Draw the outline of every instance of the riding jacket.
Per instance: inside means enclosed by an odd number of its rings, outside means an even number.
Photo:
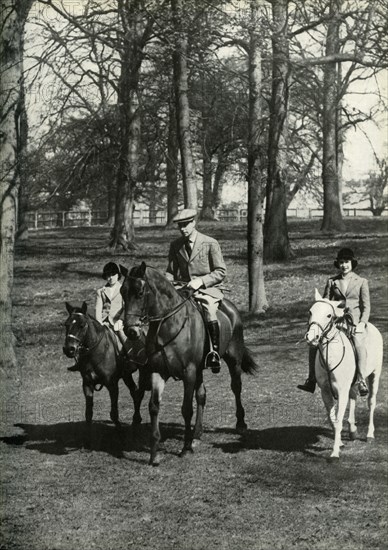
[[[188,282],[192,279],[198,277],[202,279],[205,288],[212,287],[222,282],[226,275],[226,267],[219,244],[216,240],[199,232],[197,232],[193,248],[191,252],[190,257],[185,249],[185,237],[180,237],[171,243],[169,252],[167,272],[167,276],[176,281]]]
[[[121,286],[121,282],[117,281],[112,287],[105,286],[97,290],[96,311],[95,317],[101,324],[108,323],[113,327],[117,321],[121,318],[123,311],[124,305],[122,296],[120,292]]]
[[[345,307],[351,316],[354,324],[356,325],[360,322],[368,323],[370,313],[370,299],[368,283],[367,279],[361,277],[352,271],[346,279],[348,284],[346,289],[345,281],[340,274],[328,279],[324,292],[323,297],[332,300],[345,300]]]

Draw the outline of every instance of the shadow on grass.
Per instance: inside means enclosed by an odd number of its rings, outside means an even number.
[[[322,447],[321,442],[321,437],[331,437],[331,430],[322,427],[308,426],[289,426],[285,427],[279,427],[269,428],[262,430],[248,430],[241,435],[239,440],[235,441],[215,444],[216,447],[221,449],[224,453],[235,453],[246,450],[268,450],[284,452],[300,452],[310,454],[314,452],[326,449],[327,446]],[[216,432],[225,432],[225,429],[215,429]],[[236,433],[232,430],[229,430],[230,433]]]
[[[28,450],[36,450],[43,454],[56,455],[66,455],[79,450],[103,452],[119,458],[123,458],[123,453],[148,453],[144,461],[148,461],[150,430],[149,424],[133,425],[122,424],[121,428],[117,429],[111,422],[101,421],[93,421],[90,427],[84,422],[66,422],[47,425],[18,423],[15,427],[22,429],[23,433],[13,435],[0,438],[0,441],[10,446],[22,447]],[[161,424],[160,429],[163,441],[170,439],[183,440],[183,427],[177,424]]]

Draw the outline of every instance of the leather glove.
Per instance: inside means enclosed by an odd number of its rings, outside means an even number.
[[[203,286],[203,282],[201,278],[195,278],[188,282],[187,286],[188,288],[192,288],[193,290],[197,290],[201,287]]]

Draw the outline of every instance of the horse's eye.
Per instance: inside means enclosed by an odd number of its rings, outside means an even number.
[[[328,314],[327,317],[330,318],[333,316],[330,314]]]

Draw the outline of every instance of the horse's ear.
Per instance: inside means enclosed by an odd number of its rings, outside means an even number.
[[[128,273],[128,269],[120,264],[119,265],[120,271],[124,278],[126,277]]]
[[[141,277],[144,277],[146,271],[146,267],[147,267],[145,262],[144,261],[141,263],[140,270]]]
[[[72,307],[70,303],[66,302],[65,301],[65,305],[67,310],[69,314],[71,314],[74,308]]]
[[[81,312],[84,314],[86,314],[87,310],[87,303],[84,301],[82,304],[81,308]]]
[[[323,300],[322,299],[322,297],[317,288],[315,288],[315,301]]]

